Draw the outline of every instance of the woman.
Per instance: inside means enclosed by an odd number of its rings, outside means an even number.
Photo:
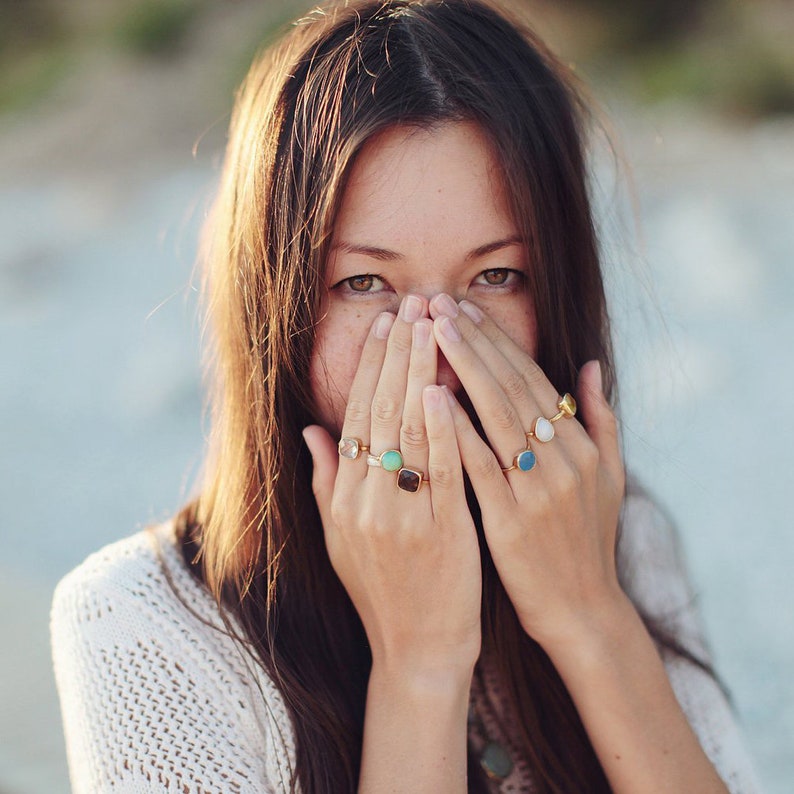
[[[302,20],[280,44],[255,62],[236,101],[222,185],[206,234],[206,296],[214,336],[211,453],[201,494],[173,523],[113,545],[88,560],[59,585],[53,608],[53,644],[74,789],[109,790],[370,792],[375,791],[699,792],[752,791],[752,780],[725,702],[712,676],[668,524],[636,487],[626,491],[611,397],[614,385],[607,316],[581,150],[586,113],[571,77],[534,36],[489,6],[473,0],[388,0],[342,4]]]

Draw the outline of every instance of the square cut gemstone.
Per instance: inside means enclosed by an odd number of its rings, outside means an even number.
[[[346,458],[355,459],[359,456],[360,450],[360,445],[358,439],[352,438],[342,438],[339,443],[338,447],[339,455]]]
[[[406,468],[401,468],[398,473],[398,487],[405,491],[413,493],[418,491],[422,482],[422,477],[420,473]]]

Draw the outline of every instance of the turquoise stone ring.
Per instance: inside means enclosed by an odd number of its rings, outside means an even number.
[[[403,459],[401,453],[397,450],[387,450],[379,455],[368,454],[367,459],[368,465],[375,467],[380,467],[387,471],[394,472],[402,468],[403,464]]]
[[[528,448],[518,453],[514,458],[511,467],[502,468],[503,473],[516,470],[527,472],[533,469],[537,462],[536,454],[530,449]]]
[[[396,450],[388,450],[380,454],[379,458],[382,468],[391,472],[398,471],[403,465],[403,461],[401,453]]]

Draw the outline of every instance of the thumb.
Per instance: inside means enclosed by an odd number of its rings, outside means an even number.
[[[598,448],[603,459],[610,466],[620,466],[620,446],[617,421],[603,390],[601,364],[596,359],[585,363],[579,373],[577,394],[581,406],[582,416],[587,431]]]
[[[330,515],[330,507],[338,466],[338,455],[337,446],[325,429],[317,425],[310,425],[303,429],[302,434],[312,457],[313,464],[312,489],[315,496],[323,523],[327,526],[327,519]]]

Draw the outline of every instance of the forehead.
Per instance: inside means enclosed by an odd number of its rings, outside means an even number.
[[[441,125],[429,129],[399,126],[389,128],[370,139],[361,150],[350,171],[334,230],[334,241],[376,245],[417,256],[444,248],[450,252],[468,251],[489,241],[513,235],[516,231],[506,198],[502,169],[487,137],[475,123],[461,122]]]

